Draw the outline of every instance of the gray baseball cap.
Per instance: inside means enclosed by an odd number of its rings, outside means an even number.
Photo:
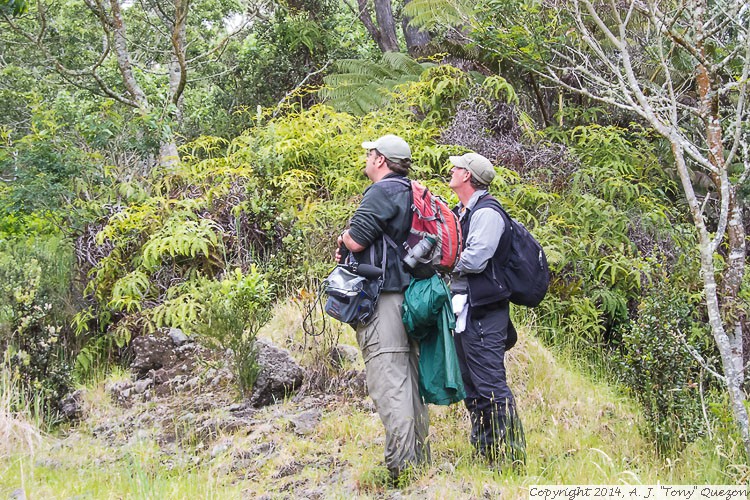
[[[467,153],[461,156],[450,156],[449,159],[452,165],[457,167],[466,169],[479,181],[484,184],[489,185],[496,175],[493,165],[487,158],[477,153]]]
[[[376,149],[384,156],[388,159],[394,161],[398,161],[402,159],[411,159],[411,151],[409,146],[404,139],[395,135],[389,134],[384,136],[383,136],[372,142],[367,141],[362,143],[362,147],[368,150]]]

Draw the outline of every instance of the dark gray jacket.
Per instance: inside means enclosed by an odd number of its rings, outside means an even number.
[[[411,227],[412,215],[412,193],[410,185],[402,182],[385,181],[390,178],[407,178],[391,172],[378,182],[371,185],[365,190],[363,200],[351,219],[349,234],[356,243],[366,247],[364,251],[353,254],[359,263],[370,264],[380,267],[384,242],[382,234],[387,234],[400,249],[408,236]],[[386,260],[387,260],[383,291],[402,292],[408,287],[411,277],[404,268],[399,250],[386,244],[387,251]],[[370,260],[370,245],[374,246],[375,261]]]

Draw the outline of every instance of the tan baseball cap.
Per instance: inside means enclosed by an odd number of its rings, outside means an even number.
[[[489,185],[496,175],[493,164],[487,158],[477,153],[467,153],[461,156],[450,156],[449,159],[452,165],[457,167],[466,169],[479,181],[484,184]]]
[[[411,158],[411,151],[409,146],[404,139],[395,135],[389,134],[381,137],[374,141],[363,142],[362,147],[368,150],[377,149],[379,153],[380,153],[388,159],[394,161]]]

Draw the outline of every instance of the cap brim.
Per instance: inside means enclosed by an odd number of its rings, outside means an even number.
[[[451,164],[457,167],[463,168],[467,168],[468,167],[467,163],[463,157],[464,156],[449,156],[449,160]]]
[[[374,142],[367,141],[362,143],[362,147],[368,150],[376,149],[376,143]]]

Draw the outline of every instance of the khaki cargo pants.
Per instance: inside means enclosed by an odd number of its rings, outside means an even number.
[[[357,329],[357,338],[365,362],[368,393],[373,400],[386,431],[385,450],[385,463],[392,474],[397,475],[410,464],[428,463],[430,458],[428,435],[429,419],[427,407],[421,400],[418,385],[418,368],[419,346],[408,338],[401,317],[401,308],[404,297],[403,293],[383,292],[380,296],[373,319],[368,325]]]

